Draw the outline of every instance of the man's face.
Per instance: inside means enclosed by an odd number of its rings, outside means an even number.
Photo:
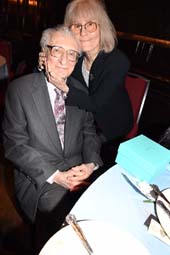
[[[53,35],[50,39],[49,44],[48,42],[47,61],[47,69],[52,75],[62,79],[66,79],[72,72],[74,68],[76,63],[77,58],[76,60],[77,53],[79,53],[79,49],[77,44],[75,40],[70,36],[65,35],[61,32],[57,32],[53,34]],[[56,47],[51,47],[51,46],[55,46]]]

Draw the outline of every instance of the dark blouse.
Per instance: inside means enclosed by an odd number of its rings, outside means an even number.
[[[103,133],[107,140],[113,140],[126,135],[132,127],[133,123],[133,117],[131,105],[127,92],[124,85],[125,78],[130,67],[129,61],[125,55],[119,49],[115,49],[109,53],[100,52],[94,62],[91,68],[89,76],[89,89],[87,86],[83,77],[82,73],[82,69],[83,55],[79,60],[72,74],[72,76],[81,82],[80,86],[84,87],[84,92],[81,87],[81,89],[69,86],[69,90],[66,103],[69,105],[78,105],[79,107],[93,112],[94,116],[97,126]]]

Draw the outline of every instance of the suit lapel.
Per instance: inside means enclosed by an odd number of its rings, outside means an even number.
[[[105,62],[109,56],[109,54],[104,52],[105,51],[100,51],[98,55],[94,61],[91,68],[90,72],[89,87],[89,92],[90,94],[94,94],[96,90],[101,83],[100,80],[103,74],[105,63]]]
[[[37,77],[41,77],[35,81],[34,86],[33,93],[32,93],[35,105],[36,105],[37,109],[38,112],[44,127],[45,127],[48,135],[54,145],[57,150],[61,150],[61,145],[57,129],[53,113],[49,96],[47,87],[44,76],[45,75],[41,74]]]
[[[85,93],[88,94],[88,89],[86,85],[84,86],[82,86],[83,83],[79,81],[75,78],[72,76],[70,76],[67,80],[67,85],[70,86],[71,85],[77,89],[81,90]]]

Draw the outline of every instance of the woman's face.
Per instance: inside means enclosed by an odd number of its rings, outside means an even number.
[[[81,47],[83,52],[91,53],[96,52],[98,52],[100,48],[100,29],[99,25],[96,20],[91,19],[82,17],[80,17],[76,20],[75,18],[74,23],[71,27],[72,32],[73,31],[77,38],[80,42]]]

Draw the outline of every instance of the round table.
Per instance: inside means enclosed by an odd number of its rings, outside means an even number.
[[[115,165],[97,179],[83,194],[77,202],[73,208],[70,213],[74,214],[78,220],[84,220],[88,219],[95,220],[111,222],[117,227],[121,228],[130,233],[138,239],[148,250],[152,255],[159,255],[161,254],[166,255],[170,255],[170,246],[169,246],[152,235],[148,233],[147,228],[144,224],[149,215],[155,214],[154,205],[153,203],[145,203],[144,200],[146,199],[143,194],[142,194],[130,184],[124,176],[124,174],[127,174],[125,170],[118,165]],[[155,184],[157,184],[161,190],[162,189],[170,187],[170,172],[168,169],[155,180]]]

